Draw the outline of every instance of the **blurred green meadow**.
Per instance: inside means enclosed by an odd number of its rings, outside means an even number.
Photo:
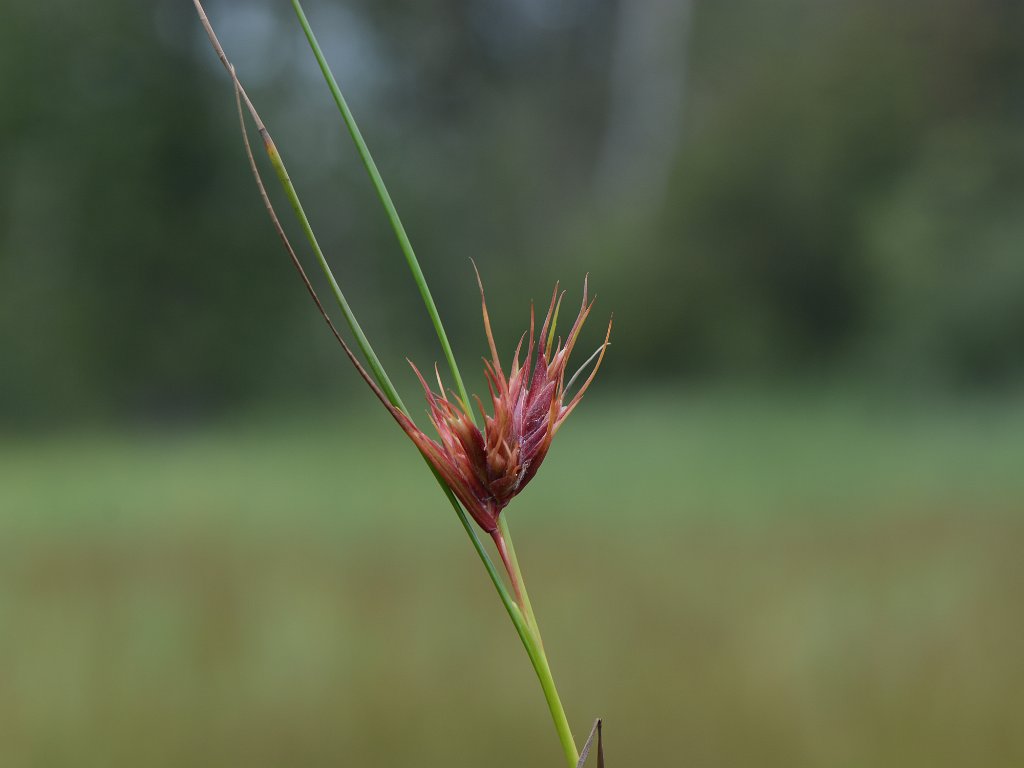
[[[542,474],[511,510],[511,521],[564,701],[580,738],[596,715],[606,718],[610,765],[777,766],[1017,766],[1024,761],[1023,659],[1024,525],[1024,403],[938,409],[924,404],[891,405],[863,398],[651,389],[631,397],[590,397],[561,433]],[[558,765],[558,746],[528,661],[464,534],[412,448],[382,413],[367,412],[252,420],[177,435],[115,432],[0,443],[0,755],[5,766]]]

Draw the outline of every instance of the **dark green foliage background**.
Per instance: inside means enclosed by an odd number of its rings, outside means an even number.
[[[612,82],[620,8],[604,0],[565,5],[576,10],[544,26],[520,6],[480,2],[311,4],[310,8],[407,222],[457,345],[468,360],[482,347],[468,259],[476,258],[490,287],[502,346],[518,337],[530,298],[542,301],[556,277],[573,289],[589,269],[606,311],[621,319],[606,376],[619,387],[642,379],[790,379],[812,374],[910,389],[986,391],[1019,383],[1024,361],[1024,144],[1024,51],[1019,44],[1022,7],[1013,2],[815,3],[695,3],[669,72],[638,69],[637,93],[666,75],[685,95],[675,134],[661,155],[664,182],[650,188],[630,174],[602,179],[598,168],[616,104]],[[262,215],[241,156],[228,84],[202,39],[187,2],[17,4],[3,11],[0,138],[5,175],[0,236],[0,420],[25,426],[73,421],[208,417],[245,405],[322,401],[355,380],[340,369]],[[209,9],[283,148],[341,279],[393,368],[408,354],[428,364],[437,355],[395,247],[285,5],[212,2]],[[643,144],[626,151],[626,170],[645,161]]]

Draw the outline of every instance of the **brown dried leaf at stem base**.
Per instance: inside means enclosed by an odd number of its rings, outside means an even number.
[[[602,729],[602,718],[597,718],[586,742],[581,752],[576,768],[584,768],[594,741],[595,733],[597,737],[597,768],[604,768],[604,759]]]

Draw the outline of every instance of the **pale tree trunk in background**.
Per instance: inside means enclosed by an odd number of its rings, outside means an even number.
[[[601,201],[610,205],[627,202],[630,207],[658,206],[663,199],[681,138],[686,79],[687,51],[693,0],[620,0],[612,56],[607,119],[604,138],[596,166],[596,190]]]

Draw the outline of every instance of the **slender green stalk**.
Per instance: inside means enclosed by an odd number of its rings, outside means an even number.
[[[465,404],[470,404],[470,400],[436,306],[408,236],[395,206],[351,111],[323,54],[303,10],[299,0],[292,0],[293,7],[307,39],[366,170],[374,186],[381,203],[384,208],[434,327],[460,396]],[[468,414],[475,423],[473,411],[468,409]]]
[[[300,200],[281,157],[267,129],[240,82],[217,37],[199,0],[193,0],[197,13],[215,51],[234,82],[240,110],[243,102],[257,126],[277,176],[314,250],[360,348],[371,367],[373,377],[392,404],[406,412],[405,407],[355,318],[319,246]],[[468,516],[451,490],[424,456],[425,461],[457,514],[500,597],[515,625],[518,608],[478,536]],[[259,190],[269,214],[312,297],[333,331],[337,332],[305,274],[267,196],[252,154],[243,119],[241,125],[243,138]]]
[[[457,514],[505,607],[535,669],[570,768],[577,764],[578,754],[565,713],[557,692],[506,523],[501,519],[501,533],[509,543],[506,561],[509,576],[522,602],[522,608],[513,598],[486,551],[471,521],[452,491],[424,455],[425,461]],[[256,124],[275,172],[362,353],[370,366],[372,377],[392,404],[407,413],[406,408],[355,317],[324,255],[282,159],[274,142],[237,77],[199,1],[194,0],[194,4],[214,48],[234,82],[240,113],[243,100]],[[342,345],[348,350],[322,305],[297,258],[266,193],[252,154],[243,118],[242,131],[246,148],[259,189],[272,220],[314,301]],[[464,401],[469,400],[421,270],[411,249],[403,247],[447,356]],[[384,186],[349,114],[347,121],[372,176],[379,183],[378,190],[401,242],[409,243]],[[326,66],[299,5],[294,4],[322,66]],[[328,77],[344,115],[348,111],[333,79]],[[349,352],[352,362],[359,364]]]
[[[370,364],[374,377],[393,405],[406,412],[406,408],[379,361],[351,311],[318,244],[302,205],[276,148],[271,140],[267,144],[269,156],[283,188],[334,291],[348,324]],[[512,613],[515,603],[472,525],[471,521],[452,491],[424,456],[425,462],[454,509],[469,537],[514,623],[517,619]]]
[[[424,459],[434,475],[436,480],[452,506],[471,541],[501,599],[525,645],[526,642],[523,634],[516,622],[514,611],[518,611],[516,604],[483,545],[471,521],[452,491],[425,457]]]
[[[281,157],[267,131],[263,127],[262,132],[269,157],[286,195],[334,292],[347,323],[369,363],[375,379],[393,405],[407,413],[405,406],[364,334],[349,306],[318,243],[307,216]],[[452,491],[424,456],[425,462],[453,507],[469,537],[514,623],[516,619],[509,608],[515,608],[515,603],[472,525],[471,521]]]
[[[568,764],[572,768],[578,764],[579,756],[564,709],[559,697],[539,633],[529,622],[518,604],[509,600],[504,604],[521,639],[537,675]],[[517,585],[516,594],[521,594]],[[496,543],[500,545],[500,539],[496,539]]]
[[[558,694],[547,658],[538,635],[533,636],[536,640],[532,654],[529,646],[527,650],[539,679],[541,685],[565,755],[569,768],[575,768],[579,760],[579,756],[566,715]]]
[[[513,543],[506,516],[502,514],[499,518],[499,530],[507,548],[511,569],[510,577],[518,585],[518,589],[522,597],[525,614],[539,641],[543,645],[538,624],[532,606]]]
[[[237,76],[199,0],[194,0],[194,5],[204,28],[217,55],[233,81],[239,101],[244,103],[259,132],[274,170],[326,277],[344,317],[378,384],[392,402],[402,410],[406,410],[399,396],[356,318],[329,265],[319,244],[282,159],[270,134]],[[252,165],[262,195],[264,190],[257,168]],[[276,223],[276,218],[268,197],[263,199]],[[242,131],[248,153],[250,148],[243,120]],[[281,234],[290,250],[286,235],[282,230]]]
[[[527,646],[527,650],[539,679],[561,743],[569,765],[574,768],[578,761],[579,757],[563,706],[557,691],[544,646],[539,626],[530,601],[526,584],[518,560],[505,516],[500,516],[498,534],[495,538],[514,588],[515,593],[519,598],[525,616],[533,647]]]
[[[491,561],[482,551],[479,538],[449,488],[438,479],[459,515],[460,519],[476,547],[526,649],[540,682],[569,765],[574,767],[578,760],[578,754],[566,716],[555,686],[538,625],[504,517],[499,518],[500,531],[507,548],[509,577],[522,604],[521,608],[514,602],[498,576]],[[318,43],[299,0],[292,0],[293,7],[311,48],[366,170],[385,210],[435,329],[462,401],[468,405],[470,400],[444,328],[423,273],[394,204],[350,109]],[[468,414],[475,421],[472,409],[467,409]]]
[[[285,166],[273,141],[267,136],[265,140],[268,155],[277,176],[308,240],[323,273],[328,281],[344,317],[380,386],[394,405],[405,411],[407,411],[398,393],[361,328],[330,267],[315,235]]]
[[[264,139],[271,162],[287,197],[333,290],[347,322],[360,347],[370,364],[374,377],[394,406],[408,412],[361,329],[348,304],[319,245],[300,200],[281,157],[268,133],[263,129]],[[448,486],[425,457],[425,462],[454,509],[469,537],[514,623],[517,617],[511,611],[516,607],[514,601],[477,534],[468,516]]]

